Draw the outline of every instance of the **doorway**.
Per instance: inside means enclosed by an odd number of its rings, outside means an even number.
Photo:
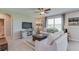
[[[4,36],[4,19],[0,19],[0,36]]]

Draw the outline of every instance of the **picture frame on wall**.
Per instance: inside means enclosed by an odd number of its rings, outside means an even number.
[[[75,17],[73,18],[69,18],[68,21],[68,25],[71,26],[79,26],[79,17]]]

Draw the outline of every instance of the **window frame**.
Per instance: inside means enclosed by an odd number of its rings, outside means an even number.
[[[54,28],[56,24],[55,23],[55,19],[60,17],[61,19],[61,30],[63,30],[63,16],[61,15],[57,15],[55,16],[51,16],[47,17],[46,26],[47,29],[48,27],[48,22],[47,24],[49,18],[50,19],[54,19],[54,24],[53,22],[54,25],[53,26]]]

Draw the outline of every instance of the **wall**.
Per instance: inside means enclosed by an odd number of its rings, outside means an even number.
[[[23,12],[23,10],[19,10],[19,9],[15,10],[14,8],[13,9],[6,9],[6,8],[2,8],[2,9],[0,9],[0,14],[4,14],[7,13],[11,15],[11,19],[6,21],[6,24],[8,24],[6,25],[7,27],[6,27],[8,30],[7,30],[8,35],[11,35],[13,39],[18,39],[20,35],[20,31],[22,30],[22,21],[24,21],[24,22],[32,22],[33,23],[33,27],[34,27],[34,19],[36,18],[32,16],[32,14],[30,14],[32,12],[28,10],[28,11],[26,11],[26,13]],[[2,15],[0,15],[1,18],[6,17]],[[9,16],[6,16],[7,19],[9,19]],[[20,12],[21,11],[21,12]],[[8,26],[7,25],[8,25]]]
[[[27,18],[27,17],[22,15],[22,16],[17,15],[13,15],[13,39],[19,39],[20,37],[20,31],[24,30],[22,28],[22,22],[32,22],[34,24],[34,18]],[[34,25],[32,26],[34,27]]]
[[[65,28],[69,29],[68,30],[70,34],[71,32],[71,39],[69,40],[79,41],[79,36],[78,38],[79,32],[79,26],[68,26],[68,18],[79,17],[79,11],[75,11],[77,12],[67,13],[65,15]]]

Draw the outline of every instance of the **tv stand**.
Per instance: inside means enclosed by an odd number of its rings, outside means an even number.
[[[28,36],[32,35],[32,29],[27,29],[20,31],[21,33],[21,39]]]

